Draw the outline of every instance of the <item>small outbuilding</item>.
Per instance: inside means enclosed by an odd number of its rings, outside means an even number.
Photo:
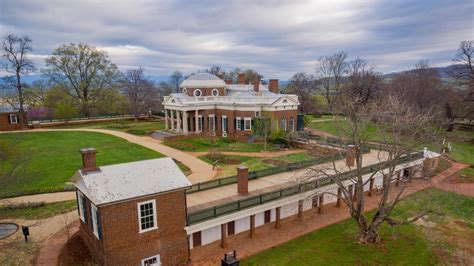
[[[0,105],[0,131],[4,131],[19,130],[22,128],[20,122],[21,116],[19,110],[18,110],[14,108],[10,105]]]
[[[80,226],[79,233],[97,263],[101,265],[167,265],[186,264],[189,259],[188,238],[185,230],[187,213],[186,204],[186,189],[192,185],[189,181],[171,158],[162,158],[97,167],[96,162],[96,149],[88,148],[80,151],[82,155],[83,167],[73,176],[72,181],[77,189],[78,212],[80,217]]]

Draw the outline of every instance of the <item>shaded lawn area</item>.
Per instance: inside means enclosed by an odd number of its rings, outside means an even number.
[[[43,219],[55,216],[61,214],[69,212],[77,208],[76,200],[69,200],[71,201],[66,201],[50,203],[43,203],[25,204],[4,206],[0,206],[0,219]]]
[[[184,151],[199,152],[208,151],[213,148],[222,151],[249,152],[259,152],[264,150],[264,143],[250,143],[241,141],[237,141],[232,139],[226,138],[217,138],[214,140],[210,138],[197,137],[195,138],[176,140],[167,140],[165,139],[162,143],[165,145]],[[267,146],[267,151],[273,151],[278,148],[268,143]]]
[[[22,157],[27,160],[23,166],[27,174],[12,181],[5,187],[0,188],[0,198],[16,195],[60,191],[64,189],[64,185],[70,178],[82,165],[81,157],[78,151],[82,148],[93,147],[98,150],[97,159],[97,164],[100,166],[156,158],[163,157],[162,154],[114,136],[93,132],[81,132],[35,132],[8,134],[0,134],[0,142],[5,142],[13,145],[17,147]],[[0,162],[0,170],[7,167],[8,162]]]
[[[315,157],[305,152],[299,153],[286,155],[275,157],[268,158],[254,157],[244,156],[224,155],[222,154],[218,156],[221,160],[218,160],[217,166],[222,170],[218,173],[217,177],[225,177],[229,176],[236,175],[236,167],[240,165],[244,165],[248,167],[250,171],[260,170],[270,168],[272,167],[285,165],[289,163],[306,160],[315,159]],[[216,161],[212,159],[205,155],[206,156],[198,156],[198,158],[208,163],[212,164]]]
[[[474,142],[471,141],[474,139],[474,132],[464,131],[454,131],[448,135],[448,140],[450,140],[452,145],[452,149],[448,156],[452,157],[455,160],[464,163],[469,164],[471,167],[461,170],[459,174],[467,175],[469,182],[474,182]]]
[[[50,128],[64,129],[75,128],[88,128],[107,129],[120,131],[140,136],[149,134],[157,130],[165,130],[165,125],[163,121],[145,121],[123,120],[116,120],[118,121],[106,122],[102,122],[79,124],[63,125],[59,126],[47,127]]]
[[[357,224],[351,219],[346,220],[310,233],[279,246],[260,253],[242,261],[242,265],[355,265],[415,265],[450,264],[446,254],[451,254],[459,247],[448,241],[449,237],[444,238],[439,228],[453,219],[460,219],[467,223],[466,231],[473,233],[474,227],[474,198],[464,196],[435,189],[429,189],[414,194],[401,202],[393,212],[399,218],[409,218],[428,208],[444,214],[440,216],[429,215],[428,220],[438,224],[435,228],[430,229],[412,224],[393,227],[385,224],[381,231],[382,243],[375,245],[359,244],[357,240]]]

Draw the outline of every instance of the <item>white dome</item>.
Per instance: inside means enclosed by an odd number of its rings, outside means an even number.
[[[225,82],[218,77],[212,74],[208,73],[200,73],[192,75],[182,82],[180,86],[182,88],[209,88],[224,87],[226,86]]]

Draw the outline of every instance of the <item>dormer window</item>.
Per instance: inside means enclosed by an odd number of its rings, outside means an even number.
[[[174,98],[172,101],[171,99],[171,103],[175,103],[175,102]]]
[[[202,95],[202,91],[200,89],[196,89],[193,91],[193,95],[196,97],[201,97]]]
[[[213,89],[211,93],[213,97],[214,96],[219,96],[219,90],[217,89]]]
[[[284,98],[283,103],[286,104],[287,102],[286,98],[285,100]]]

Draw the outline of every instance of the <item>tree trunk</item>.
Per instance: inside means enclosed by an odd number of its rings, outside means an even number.
[[[379,229],[372,226],[365,230],[361,230],[359,233],[359,241],[362,243],[369,243],[374,244],[372,243],[377,243],[380,241],[379,230]]]

